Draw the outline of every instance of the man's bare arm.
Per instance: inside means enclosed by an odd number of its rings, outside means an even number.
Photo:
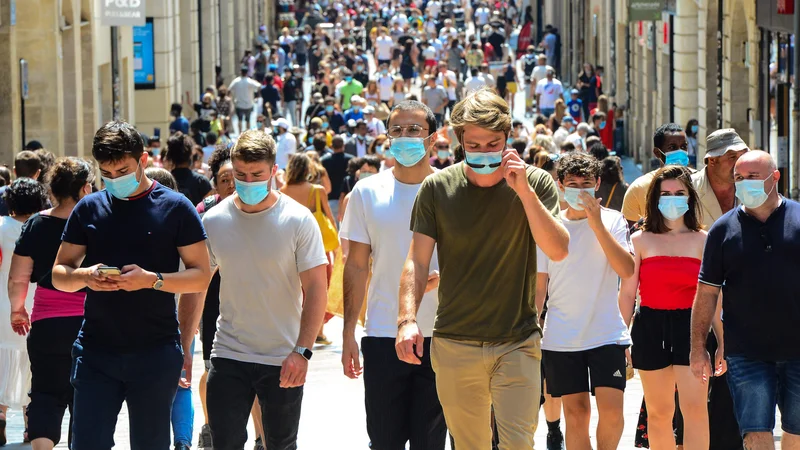
[[[426,235],[414,232],[407,259],[401,276],[399,296],[399,302],[398,323],[416,320],[416,314],[426,289],[430,264],[435,245],[435,240]]]
[[[371,253],[371,245],[350,240],[349,255],[344,268],[343,279],[343,297],[344,321],[343,334],[350,336],[354,336],[356,327],[366,293],[370,267],[369,261]]]

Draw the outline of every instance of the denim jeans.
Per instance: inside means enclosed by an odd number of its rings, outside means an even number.
[[[243,362],[222,358],[212,358],[207,387],[207,404],[210,426],[215,450],[242,450],[247,440],[246,427],[254,399],[257,395],[261,407],[265,441],[265,447],[271,450],[296,450],[303,391],[303,387],[285,389],[280,387],[280,366],[273,366]]]
[[[775,410],[776,406],[781,410],[781,429],[789,434],[800,435],[800,360],[793,360],[772,362],[756,360],[740,356],[727,356],[726,360],[728,365],[728,383],[733,399],[734,409],[742,436],[752,432],[772,432],[775,425]]]
[[[185,388],[178,386],[173,403],[171,416],[171,420],[174,439],[174,443],[176,446],[180,444],[191,446],[193,431],[194,412],[191,387]],[[194,354],[195,340],[192,341],[191,352]],[[185,370],[181,370],[181,377],[185,376]]]
[[[179,341],[131,353],[117,353],[94,348],[85,348],[77,340],[72,349],[73,364],[71,375],[71,382],[75,390],[72,450],[108,450],[114,446],[114,433],[118,415],[123,402],[127,402],[129,416],[130,450],[168,450],[170,446],[170,414],[183,362],[183,355]]]

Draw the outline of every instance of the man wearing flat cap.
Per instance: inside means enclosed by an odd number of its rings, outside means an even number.
[[[740,156],[749,150],[745,143],[733,128],[716,130],[707,137],[707,150],[704,161],[706,167],[692,175],[692,180],[699,197],[699,201],[701,205],[701,223],[707,231],[715,221],[725,213],[737,206],[733,173],[734,166]]]

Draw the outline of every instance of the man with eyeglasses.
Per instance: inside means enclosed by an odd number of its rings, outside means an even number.
[[[740,156],[734,167],[735,195],[742,205],[723,215],[709,230],[702,261],[697,292],[692,310],[692,324],[690,364],[694,375],[708,382],[717,368],[713,368],[706,346],[710,325],[718,307],[719,295],[722,291],[724,343],[728,382],[740,431],[747,449],[774,449],[772,431],[775,424],[775,407],[780,405],[783,431],[782,446],[786,449],[800,447],[800,340],[795,329],[800,319],[800,295],[795,280],[800,267],[800,204],[782,197],[777,190],[781,174],[770,154],[755,149]]]
[[[436,390],[435,375],[430,365],[429,348],[437,306],[438,266],[435,258],[426,279],[425,293],[417,315],[424,336],[425,354],[420,365],[408,365],[396,358],[394,350],[400,276],[412,237],[407,225],[411,219],[412,207],[422,182],[435,171],[428,163],[426,156],[432,145],[436,123],[432,111],[422,103],[410,100],[401,102],[393,109],[388,122],[392,153],[398,163],[393,168],[359,181],[352,192],[342,225],[341,236],[350,241],[349,255],[344,268],[344,319],[342,365],[346,376],[354,380],[362,374],[358,344],[354,337],[356,325],[368,286],[366,336],[361,340],[367,425],[371,449],[403,449],[408,441],[412,448],[445,449],[446,425]]]
[[[515,151],[505,148],[511,129],[510,109],[504,100],[489,90],[479,90],[455,105],[450,120],[465,156],[464,164],[456,164],[430,176],[422,183],[411,216],[412,240],[401,278],[396,351],[402,362],[419,365],[428,354],[439,381],[437,389],[456,448],[471,449],[490,448],[492,438],[490,404],[494,409],[498,433],[506,448],[532,448],[538,413],[540,391],[541,335],[535,303],[537,245],[551,261],[562,261],[568,254],[569,234],[559,220],[558,192],[551,176],[545,171],[526,165]],[[417,312],[422,304],[434,249],[440,262],[439,304],[430,350],[426,347]]]
[[[453,161],[450,149],[450,142],[448,141],[446,136],[439,134],[436,139],[434,150],[436,151],[435,155],[430,160],[430,165],[439,170],[442,170],[452,165]]]

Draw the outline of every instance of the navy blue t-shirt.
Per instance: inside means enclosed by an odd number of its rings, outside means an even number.
[[[178,272],[180,260],[178,248],[204,241],[206,236],[199,214],[186,197],[154,182],[152,189],[128,201],[116,199],[105,190],[88,195],[79,201],[68,220],[62,240],[72,244],[86,246],[86,255],[83,265],[90,266],[98,263],[119,267],[135,263],[145,270],[163,273]],[[84,322],[78,338],[84,347],[94,346],[107,350],[122,352],[131,352],[177,341],[179,336],[175,297],[172,293],[146,289],[130,292],[123,291],[97,292],[87,289]]]
[[[746,213],[742,208],[736,208],[723,215],[709,230],[699,277],[701,283],[721,287],[723,294],[723,314],[725,354],[767,361],[778,361],[800,358],[800,336],[795,329],[800,320],[800,292],[796,284],[796,278],[800,272],[800,203],[784,199],[764,224]]]

